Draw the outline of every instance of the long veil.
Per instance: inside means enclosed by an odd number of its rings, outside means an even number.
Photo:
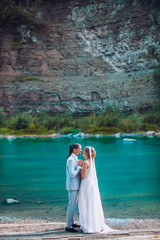
[[[93,148],[89,147],[90,161],[90,181],[92,192],[93,200],[92,198],[92,203],[94,207],[93,210],[93,212],[95,212],[93,217],[97,218],[97,223],[95,224],[99,225],[100,223],[101,233],[106,233],[114,231],[114,230],[109,227],[105,224],[104,215],[101,201],[99,189],[98,185],[98,181],[97,176],[95,164],[95,159],[92,159],[92,149]]]
[[[98,188],[98,182],[96,170],[95,165],[95,161],[96,160],[92,159],[92,151],[90,146],[89,148],[90,162],[91,172],[90,177],[91,175],[92,181],[90,182],[94,182],[94,183]]]

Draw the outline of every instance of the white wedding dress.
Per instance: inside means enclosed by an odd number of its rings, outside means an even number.
[[[99,190],[95,165],[94,161],[91,158],[91,165],[87,159],[87,163],[91,166],[87,169],[87,176],[81,180],[81,182],[78,199],[79,217],[80,228],[81,228],[84,233],[107,233],[115,231],[106,225],[104,219],[104,215],[102,206],[101,201]]]

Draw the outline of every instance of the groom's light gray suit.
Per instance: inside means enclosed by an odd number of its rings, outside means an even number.
[[[68,191],[68,197],[69,199],[67,211],[67,222],[66,227],[68,228],[72,228],[72,224],[74,223],[74,214],[77,202],[77,197],[80,186],[81,179],[80,172],[81,168],[82,167],[78,166],[78,159],[76,155],[72,153],[68,159],[67,158],[66,171],[66,188]]]

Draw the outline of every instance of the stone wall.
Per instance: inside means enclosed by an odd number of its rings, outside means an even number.
[[[0,66],[0,106],[3,106],[6,112],[10,114],[21,112],[30,112],[34,114],[42,111],[50,114],[70,112],[74,114],[83,115],[94,111],[98,112],[103,110],[109,105],[115,106],[121,109],[131,109],[135,108],[140,109],[147,108],[153,105],[159,97],[159,89],[152,74],[159,65],[160,55],[160,17],[159,12],[160,8],[156,1],[126,0],[69,0],[67,1],[59,1],[42,4],[37,11],[36,19],[45,26],[43,29],[36,29],[22,25],[16,29],[1,31],[0,36],[1,49]]]

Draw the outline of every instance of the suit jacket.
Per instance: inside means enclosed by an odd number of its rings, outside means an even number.
[[[80,186],[81,178],[80,172],[81,168],[82,167],[78,166],[78,159],[76,155],[72,153],[68,159],[67,158],[66,169],[66,189],[69,190],[79,190]]]

